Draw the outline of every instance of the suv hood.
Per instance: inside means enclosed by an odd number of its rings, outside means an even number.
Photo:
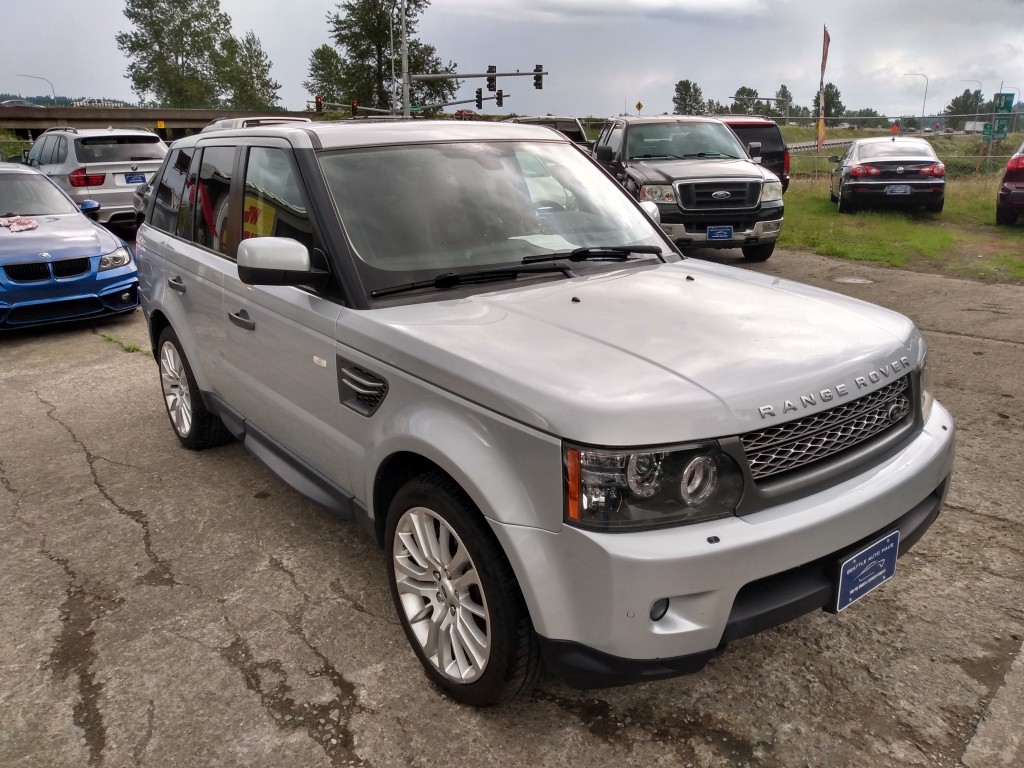
[[[924,342],[910,320],[889,310],[815,288],[733,268],[688,260],[678,263],[618,270],[531,287],[400,307],[343,314],[340,338],[389,365],[535,428],[581,443],[615,446],[649,445],[732,435],[817,412],[879,388],[918,365],[924,354]],[[771,404],[778,416],[762,416],[761,408]],[[787,400],[797,409],[783,412]]]
[[[747,159],[704,159],[696,158],[681,160],[663,160],[633,161],[629,163],[629,168],[634,175],[642,176],[647,183],[662,184],[670,184],[674,181],[684,181],[708,179],[719,180],[726,178],[740,178],[761,181],[775,178],[774,175]]]
[[[115,237],[80,214],[25,216],[39,224],[36,229],[12,232],[6,227],[0,227],[0,265],[40,261],[40,253],[48,253],[50,259],[83,258],[105,255],[115,250],[121,244]]]

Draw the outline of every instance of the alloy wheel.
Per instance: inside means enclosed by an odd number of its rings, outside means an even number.
[[[191,395],[183,362],[173,343],[166,342],[161,346],[160,363],[161,385],[166,407],[176,431],[184,438],[191,433],[193,414]]]

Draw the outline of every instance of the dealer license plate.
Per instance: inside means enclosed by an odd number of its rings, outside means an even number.
[[[871,544],[845,560],[840,567],[839,581],[836,611],[841,611],[892,578],[895,574],[900,535],[898,530]]]
[[[733,226],[709,226],[707,229],[707,240],[711,241],[726,240],[731,240],[733,237]]]
[[[895,184],[891,185],[888,185],[886,189],[886,194],[891,195],[907,195],[911,194],[911,189],[909,185],[901,184]]]
[[[130,173],[125,175],[125,182],[128,184],[140,184],[145,183],[146,179],[145,174],[141,173]]]

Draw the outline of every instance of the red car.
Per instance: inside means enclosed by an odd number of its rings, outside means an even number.
[[[1024,209],[1024,146],[1023,144],[1009,160],[1004,171],[998,192],[996,210],[996,225],[1013,225],[1017,220],[1019,215]]]
[[[474,120],[478,118],[479,114],[473,110],[465,109],[458,109],[454,115],[454,119],[459,120]]]

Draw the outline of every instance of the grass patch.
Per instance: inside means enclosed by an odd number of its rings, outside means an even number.
[[[838,215],[835,204],[829,201],[828,177],[813,179],[794,178],[785,196],[786,216],[779,243],[784,248],[802,249],[833,257],[996,282],[1024,282],[1024,225],[1000,228],[995,225],[995,197],[1000,175],[989,174],[948,182],[944,212],[937,215],[920,210],[861,210],[851,215]]]
[[[127,353],[143,352],[142,347],[137,344],[130,342],[123,342],[112,334],[104,333],[100,336],[105,340],[120,346],[123,351]]]

